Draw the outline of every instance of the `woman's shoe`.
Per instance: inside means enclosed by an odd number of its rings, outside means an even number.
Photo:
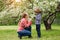
[[[28,36],[28,38],[32,38],[32,36]]]
[[[22,39],[22,36],[17,36],[21,39]]]

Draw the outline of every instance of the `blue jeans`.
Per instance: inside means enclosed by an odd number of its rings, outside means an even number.
[[[27,30],[31,32],[31,26],[27,27],[24,29]],[[31,37],[31,34],[28,36]]]
[[[18,32],[18,36],[28,36],[32,33],[31,32],[26,30],[21,30],[23,31]]]
[[[38,37],[41,37],[40,25],[41,24],[36,24],[36,29]]]
[[[31,27],[30,25],[27,29],[27,27],[23,30],[19,32],[18,31],[18,36],[31,36]]]
[[[27,30],[31,32],[31,26],[27,27],[24,29]]]

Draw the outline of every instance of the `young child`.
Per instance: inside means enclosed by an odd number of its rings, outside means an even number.
[[[38,37],[39,39],[41,36],[40,26],[41,24],[41,12],[39,8],[35,8],[34,12],[36,13],[35,21],[36,27],[36,29]]]

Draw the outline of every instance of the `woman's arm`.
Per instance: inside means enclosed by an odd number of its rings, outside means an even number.
[[[27,20],[24,20],[24,23],[25,27],[28,27],[33,23],[30,21],[29,20],[27,24]]]

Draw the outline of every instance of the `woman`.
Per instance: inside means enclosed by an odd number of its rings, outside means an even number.
[[[36,29],[38,37],[39,39],[41,36],[40,26],[41,24],[41,12],[39,8],[37,8],[33,11],[37,14],[36,15],[35,19]]]
[[[31,25],[32,23],[30,19],[28,22],[28,16],[29,18],[28,14],[24,13],[23,12],[22,18],[18,24],[19,25],[18,30],[17,34],[18,32],[18,36],[21,40],[22,38],[22,36],[29,36],[27,37],[31,38]]]

